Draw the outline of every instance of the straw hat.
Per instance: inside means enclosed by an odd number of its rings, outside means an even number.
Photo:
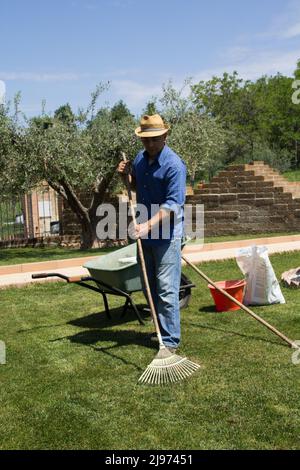
[[[140,137],[151,137],[160,136],[168,132],[169,128],[163,121],[159,114],[152,115],[145,115],[141,118],[140,123],[140,127],[135,129],[135,134]]]

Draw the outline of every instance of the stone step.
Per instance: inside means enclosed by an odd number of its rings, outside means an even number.
[[[227,171],[244,171],[247,165],[245,164],[231,164],[233,165],[228,165],[227,169],[229,170]]]
[[[216,176],[212,178],[211,182],[214,183],[219,183],[223,184],[224,183],[228,183],[228,179],[229,178],[225,177]]]
[[[292,193],[290,192],[285,192],[284,190],[284,192],[276,194],[276,197],[283,199],[293,199],[292,197]]]
[[[256,210],[255,206],[254,208],[253,206],[253,200],[251,200],[250,204],[247,204],[243,202],[242,200],[243,204],[237,203],[238,204],[233,204],[227,203],[229,204],[224,204],[220,203],[219,207],[218,205],[218,210],[232,211],[236,211],[237,210],[241,212],[249,211],[249,208],[252,207],[253,209],[250,210]]]
[[[256,193],[244,192],[242,193],[227,193],[207,194],[188,196],[186,198],[186,203],[214,203],[218,204],[232,202],[239,204],[251,201],[266,199],[267,201],[274,200],[275,203],[284,203],[296,201],[292,197],[290,193],[277,193],[267,192]]]
[[[249,162],[249,166],[256,167],[264,166],[268,167],[270,166],[263,161],[256,160],[254,161],[250,163]]]
[[[219,188],[204,188],[200,190],[195,190],[194,193],[197,196],[203,194],[207,195],[208,194],[212,194],[229,193],[233,192],[232,193],[236,192],[235,188],[222,187],[221,189]]]
[[[212,211],[206,210],[208,211],[204,211],[204,217],[207,219],[227,219],[234,220],[239,218],[240,216],[240,211],[234,210],[236,211]]]
[[[215,176],[225,177],[229,177],[229,178],[233,176],[239,177],[246,176],[255,176],[255,172],[251,170],[240,169],[238,170],[224,170],[220,172]]]
[[[237,184],[237,187],[240,188],[252,189],[255,188],[267,188],[274,187],[273,183],[272,182],[264,181],[257,181],[259,182],[251,181],[247,181],[245,182],[241,182]]]
[[[206,188],[218,188],[221,186],[217,183],[205,183],[203,186],[204,190]]]

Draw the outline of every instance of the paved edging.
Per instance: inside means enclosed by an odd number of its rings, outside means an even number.
[[[196,253],[215,252],[221,250],[227,250],[232,248],[236,249],[241,247],[255,245],[266,245],[293,242],[300,242],[300,235],[289,235],[291,236],[272,237],[241,240],[237,240],[225,242],[208,243],[203,245],[190,243],[190,244],[185,246],[184,250],[185,254]],[[0,276],[12,274],[19,274],[31,272],[48,271],[50,272],[54,270],[82,266],[87,261],[103,255],[98,254],[96,255],[77,258],[59,259],[57,260],[40,262],[26,263],[21,264],[0,266]]]
[[[190,261],[194,263],[198,263],[208,261],[218,261],[228,259],[233,259],[236,257],[236,253],[239,248],[242,248],[242,245],[240,245],[235,247],[224,249],[217,250],[213,251],[189,252],[184,251]],[[300,251],[300,241],[295,241],[293,242],[284,243],[263,244],[267,246],[269,255],[270,254],[288,252],[296,251]],[[251,244],[247,244],[246,246],[251,246]]]
[[[190,245],[185,247],[183,251],[189,260],[194,263],[198,263],[215,260],[221,260],[235,258],[237,249],[243,246],[249,246],[256,244],[262,244],[267,245],[269,254],[287,252],[300,251],[300,236],[293,236],[292,241],[283,241],[283,237],[278,237],[270,239],[272,243],[266,243],[266,239],[257,239],[236,241],[234,243],[235,246],[228,246],[229,243],[232,244],[233,242],[227,242],[216,244],[209,244],[204,248],[200,245]],[[20,287],[37,282],[59,281],[59,278],[48,278],[33,280],[31,277],[32,272],[40,271],[47,272],[57,271],[68,276],[84,276],[89,275],[88,271],[81,266],[61,267],[51,265],[50,269],[40,269],[40,265],[46,263],[33,263],[36,269],[29,272],[13,273],[0,276],[0,288],[15,287]],[[83,260],[85,261],[96,257],[85,257]],[[82,258],[76,258],[76,262],[82,262]],[[65,261],[69,262],[72,260],[56,260],[60,262]],[[222,247],[221,249],[217,249],[217,246]]]
[[[300,235],[292,235],[288,236],[272,237],[262,238],[246,239],[240,240],[236,240],[224,242],[208,243],[203,245],[202,252],[218,250],[234,248],[239,248],[247,246],[258,245],[265,245],[285,243],[294,242],[300,242]],[[184,249],[186,253],[192,253],[198,251],[200,245],[191,243],[187,245]]]
[[[47,270],[54,270],[79,266],[83,265],[87,261],[99,257],[99,253],[97,256],[92,256],[76,258],[62,259],[55,260],[51,261],[27,263],[14,265],[10,265],[0,266],[0,276],[10,274],[18,274],[30,272],[37,272]]]

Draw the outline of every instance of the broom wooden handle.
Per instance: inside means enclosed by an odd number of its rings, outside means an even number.
[[[154,324],[160,347],[165,347],[162,341],[160,330],[151,292],[145,263],[141,239],[137,238],[138,251],[140,259],[143,276],[151,314]],[[138,224],[136,223],[135,210],[133,204],[131,188],[129,175],[126,175],[126,184],[128,195],[129,200],[130,210],[132,216],[134,227]],[[122,157],[125,162],[127,161],[126,155],[122,151]]]
[[[236,304],[247,313],[255,319],[265,326],[275,334],[285,341],[291,347],[297,349],[299,348],[299,346],[263,319],[256,314],[246,306],[233,297],[224,290],[218,286],[210,279],[198,268],[183,255],[181,255],[186,264],[193,268],[197,273],[217,290],[223,294],[226,297]]]

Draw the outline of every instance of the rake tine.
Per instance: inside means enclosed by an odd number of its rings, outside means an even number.
[[[146,382],[149,374],[150,372],[149,368],[147,368],[142,375],[139,380],[142,382]]]
[[[167,369],[167,375],[168,381],[169,383],[173,383],[172,369]]]
[[[176,380],[176,376],[173,369],[171,369],[169,370],[171,378],[171,382],[174,383]]]
[[[155,369],[151,369],[149,377],[150,382],[153,383],[155,382],[155,371],[156,373]]]
[[[186,376],[184,372],[184,369],[182,367],[178,367],[176,370],[178,378],[179,377],[182,381]]]
[[[158,356],[153,360],[141,376],[139,380],[140,383],[146,383],[156,385],[165,385],[169,383],[174,383],[185,379],[191,376],[200,366],[197,364],[184,357],[179,356],[175,354],[170,353],[169,357],[165,352],[162,357]]]

